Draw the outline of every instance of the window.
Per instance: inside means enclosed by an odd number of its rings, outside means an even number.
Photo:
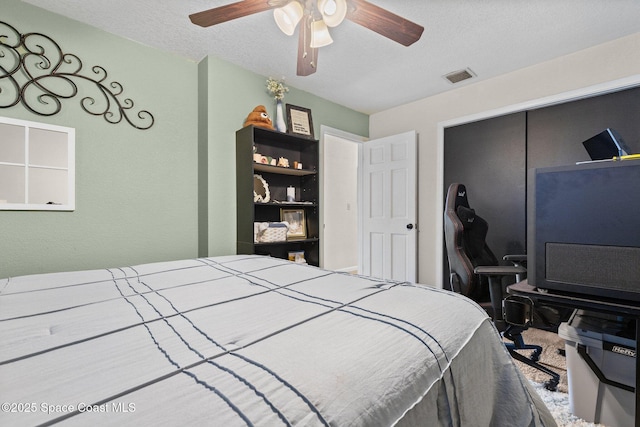
[[[39,123],[0,117],[0,210],[47,210],[70,211],[75,210],[75,129]]]

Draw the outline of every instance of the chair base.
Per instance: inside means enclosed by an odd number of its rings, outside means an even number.
[[[552,377],[545,383],[545,389],[552,391],[557,391],[557,388],[560,381],[560,375],[548,368],[538,363],[541,354],[543,349],[538,345],[525,344],[520,331],[514,331],[509,326],[503,334],[504,337],[512,341],[514,343],[505,343],[505,345],[510,354],[514,359],[519,361]],[[528,357],[517,352],[520,350],[533,350],[529,357]]]

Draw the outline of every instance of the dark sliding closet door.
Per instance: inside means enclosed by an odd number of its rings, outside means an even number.
[[[489,225],[487,240],[495,255],[499,258],[508,253],[524,253],[526,225],[525,219],[526,153],[526,114],[522,112],[445,129],[444,146],[444,197],[450,184],[456,182],[464,184],[467,188],[469,204]],[[448,289],[448,264],[445,256],[443,285]]]

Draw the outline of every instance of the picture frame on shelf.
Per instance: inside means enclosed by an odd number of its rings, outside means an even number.
[[[306,224],[305,209],[281,209],[281,221],[287,222],[289,224],[289,228],[287,234],[287,239],[290,240],[302,239],[306,239],[307,235],[306,230]]]
[[[297,106],[290,104],[286,104],[287,127],[288,133],[312,139],[314,139],[314,133],[311,110],[307,108]]]

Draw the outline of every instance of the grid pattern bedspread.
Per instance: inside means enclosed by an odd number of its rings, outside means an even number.
[[[101,270],[37,275],[0,280],[0,400],[3,404],[0,425],[34,425],[45,423],[68,425],[149,425],[282,426],[491,425],[530,426],[554,425],[550,415],[517,370],[484,312],[470,300],[452,293],[418,285],[387,282],[300,265],[283,260],[256,256],[230,256],[150,264]]]

